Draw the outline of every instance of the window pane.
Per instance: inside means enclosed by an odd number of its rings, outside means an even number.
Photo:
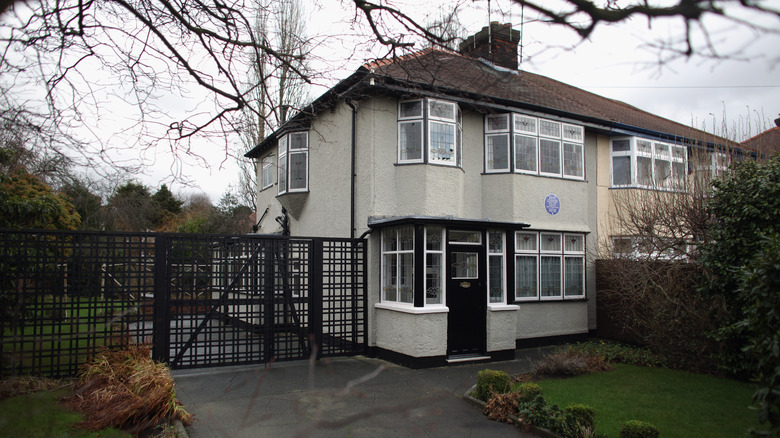
[[[637,157],[637,184],[644,186],[652,186],[653,181],[652,176],[652,159],[648,157]]]
[[[564,143],[564,175],[569,176],[584,177],[583,164],[583,145],[581,144]]]
[[[451,277],[457,279],[473,279],[478,278],[478,254],[471,252],[452,252],[451,269]]]
[[[442,227],[426,227],[426,249],[429,251],[442,251]]]
[[[384,299],[388,301],[397,301],[398,269],[398,254],[384,254],[383,259],[384,270],[383,277],[384,285],[383,283]]]
[[[561,124],[557,122],[541,119],[539,121],[539,134],[545,136],[559,138],[561,137]]]
[[[422,160],[422,121],[416,121],[414,122],[405,122],[399,123],[399,161]]]
[[[566,253],[575,252],[584,252],[584,236],[580,235],[570,234],[566,234],[565,237],[564,249]]]
[[[509,137],[508,133],[503,135],[491,135],[486,137],[487,157],[487,161],[486,165],[488,170],[509,170]]]
[[[613,186],[617,186],[630,185],[631,181],[631,174],[630,157],[626,156],[619,156],[617,157],[613,157],[612,161],[613,165]]]
[[[650,154],[652,153],[652,146],[650,141],[646,140],[637,139],[636,143],[637,145],[637,151],[641,153],[645,153]]]
[[[580,296],[584,295],[584,258],[580,257],[565,257],[565,296]]]
[[[680,190],[685,188],[687,173],[685,163],[677,162],[672,163],[673,172],[674,188]]]
[[[612,143],[612,148],[613,152],[621,152],[630,151],[630,140],[628,139],[624,139],[622,140],[613,140]]]
[[[539,139],[540,161],[540,172],[545,173],[560,174],[560,142],[546,139]]]
[[[399,106],[399,117],[401,118],[422,117],[422,100],[411,101],[401,102]]]
[[[667,188],[671,186],[671,163],[667,160],[663,160],[655,159],[655,181],[656,187]]]
[[[526,252],[526,251],[535,252],[537,251],[537,233],[532,233],[518,232],[516,235],[516,241],[515,250],[519,252],[521,251]]]
[[[442,304],[442,254],[434,253],[428,253],[426,256],[426,304]]]
[[[503,131],[509,131],[508,114],[502,114],[500,115],[490,115],[486,116],[486,130],[490,132]]]
[[[536,256],[516,256],[515,271],[515,298],[522,298],[537,297],[537,279],[538,273]]]
[[[308,135],[305,131],[296,133],[289,134],[289,150],[296,150],[307,149],[307,143]]]
[[[517,135],[515,137],[515,154],[516,158],[515,167],[516,170],[521,170],[535,172],[537,171],[537,139],[533,137],[529,137]]]
[[[541,246],[541,251],[550,251],[561,252],[561,235],[559,234],[542,233],[540,236]]]
[[[429,117],[455,121],[455,105],[451,103],[431,100],[429,104]]]
[[[489,253],[495,253],[502,254],[504,253],[503,242],[503,232],[488,232],[488,249]]]
[[[656,156],[662,157],[664,158],[668,158],[670,153],[669,149],[669,145],[665,144],[657,143],[655,143],[655,152]]]
[[[521,132],[533,134],[537,134],[537,119],[532,117],[516,114],[514,116],[514,127],[516,132]]]
[[[478,231],[451,230],[449,233],[449,242],[452,243],[481,243],[481,233]]]
[[[392,251],[397,251],[397,229],[388,229],[383,231],[383,240],[384,238],[383,247],[383,251],[387,252]]]
[[[455,125],[449,124],[431,122],[429,135],[430,139],[429,157],[431,161],[442,161],[455,163]]]
[[[494,303],[504,303],[504,289],[503,266],[503,256],[497,255],[491,255],[489,258],[489,302]]]
[[[673,158],[678,159],[685,159],[686,157],[686,150],[684,147],[674,146],[672,150],[673,156]]]
[[[279,158],[278,171],[278,178],[279,184],[278,188],[280,194],[287,191],[287,156],[282,154]]]
[[[399,249],[401,251],[414,251],[414,228],[410,226],[408,227],[403,227],[398,229],[398,239],[400,244]]]
[[[301,189],[307,189],[307,161],[308,153],[304,152],[290,153],[289,156],[290,175],[289,186],[290,190]]]
[[[272,157],[266,157],[263,159],[262,170],[262,188],[269,187],[273,182],[273,166]]]
[[[563,124],[563,139],[574,141],[582,144],[584,135],[584,131],[583,127],[574,125],[569,125]]]
[[[398,298],[399,302],[413,303],[414,299],[413,295],[414,285],[414,253],[403,253],[398,256],[400,261],[399,271]]]
[[[552,297],[561,296],[561,257],[551,257],[543,256],[541,259],[541,297]]]

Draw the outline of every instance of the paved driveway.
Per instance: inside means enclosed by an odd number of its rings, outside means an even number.
[[[475,383],[477,372],[486,368],[506,370],[510,375],[528,371],[530,359],[539,355],[540,349],[517,350],[516,360],[483,364],[454,366],[421,370],[412,370],[383,361],[364,357],[339,358],[274,364],[267,368],[263,366],[208,369],[174,372],[178,398],[196,419],[188,429],[191,438],[214,437],[398,437],[412,436],[433,437],[518,437],[529,436],[511,425],[490,421],[482,414],[481,409],[461,397]]]

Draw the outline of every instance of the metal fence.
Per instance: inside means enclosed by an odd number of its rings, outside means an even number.
[[[21,374],[64,376],[76,374],[80,365],[101,348],[151,342],[153,357],[175,368],[209,367],[267,362],[363,353],[366,347],[366,249],[365,240],[285,237],[248,235],[237,236],[146,233],[104,233],[0,230],[0,341],[2,345],[2,376]]]

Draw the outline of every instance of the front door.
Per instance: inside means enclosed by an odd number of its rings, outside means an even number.
[[[486,297],[484,234],[480,231],[460,231],[450,230],[448,234],[447,257],[447,305],[449,309],[448,318],[448,356],[484,354]]]

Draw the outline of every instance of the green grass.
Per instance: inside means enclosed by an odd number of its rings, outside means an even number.
[[[66,437],[81,437],[122,438],[132,436],[124,432],[113,429],[109,429],[93,432],[72,428],[84,418],[82,414],[69,410],[57,402],[58,398],[66,394],[64,390],[44,391],[13,397],[0,401],[0,436],[7,437],[49,438]]]
[[[13,361],[16,369],[20,367],[22,373],[40,373],[47,374],[51,367],[62,367],[77,366],[85,362],[98,348],[110,344],[110,339],[106,338],[109,327],[103,321],[106,308],[114,313],[120,309],[121,304],[108,301],[99,302],[101,309],[97,312],[90,309],[91,304],[87,299],[76,298],[67,303],[59,304],[67,308],[70,317],[59,320],[52,319],[50,315],[42,315],[50,323],[31,327],[25,327],[14,332],[9,328],[4,328],[2,351],[5,361]]]
[[[537,382],[543,388],[543,395],[549,404],[556,404],[562,408],[574,403],[583,403],[596,409],[596,431],[612,438],[619,437],[620,426],[627,420],[640,420],[655,425],[663,438],[684,437],[747,437],[749,428],[758,428],[757,412],[748,408],[755,388],[752,384],[728,379],[660,368],[649,368],[630,365],[617,364],[614,371],[595,373],[569,379],[550,379]]]

